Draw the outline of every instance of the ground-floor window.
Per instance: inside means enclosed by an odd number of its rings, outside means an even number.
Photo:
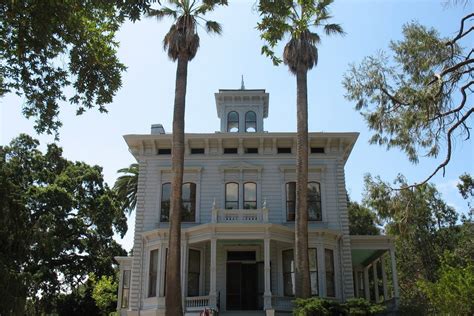
[[[200,274],[201,264],[201,253],[199,250],[189,249],[188,264],[188,281],[187,296],[199,296]]]
[[[335,283],[334,254],[333,250],[329,249],[325,249],[325,256],[326,278],[326,295],[329,297],[335,297]]]
[[[122,291],[121,304],[121,308],[128,308],[129,302],[130,281],[130,276],[131,272],[130,270],[124,270],[122,276]]]
[[[156,297],[157,295],[157,288],[158,266],[158,249],[155,249],[150,252],[149,268],[148,281],[149,279],[148,292],[148,297]]]
[[[294,254],[293,249],[282,251],[283,270],[284,296],[295,296],[295,271]],[[308,248],[309,262],[310,277],[311,287],[311,293],[316,296],[319,295],[318,284],[318,273],[317,252],[317,248]]]

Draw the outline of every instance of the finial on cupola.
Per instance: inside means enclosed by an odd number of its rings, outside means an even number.
[[[243,75],[241,77],[241,90],[245,90],[245,87]]]

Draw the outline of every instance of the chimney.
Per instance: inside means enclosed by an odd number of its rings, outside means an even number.
[[[156,135],[165,134],[165,131],[162,125],[163,124],[152,124],[151,127],[151,133],[152,135]]]

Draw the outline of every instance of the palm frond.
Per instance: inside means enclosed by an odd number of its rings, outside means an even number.
[[[147,13],[147,17],[154,18],[155,18],[158,20],[160,20],[164,18],[165,17],[171,17],[175,19],[177,18],[178,12],[168,7],[163,7],[160,9],[150,9]]]
[[[342,28],[339,24],[327,24],[325,25],[324,26],[324,30],[327,36],[328,35],[344,35],[345,33]]]
[[[218,22],[214,21],[206,21],[205,27],[206,25],[206,31],[209,33],[214,33],[220,35],[222,32],[222,27]]]
[[[128,166],[130,167],[120,169],[116,172],[125,174],[119,177],[118,177],[114,185],[113,189],[116,193],[120,201],[122,208],[126,213],[131,214],[135,208],[137,203],[138,180],[139,168],[139,164],[135,163]]]

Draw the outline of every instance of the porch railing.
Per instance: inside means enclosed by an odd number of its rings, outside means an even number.
[[[296,298],[293,297],[279,296],[272,296],[272,306],[275,310],[284,311],[292,311],[294,307],[294,305],[292,301]]]
[[[185,304],[186,310],[190,311],[195,310],[199,311],[203,310],[204,307],[209,307],[209,296],[197,296],[193,297],[186,297],[185,302]]]
[[[268,223],[268,208],[254,209],[221,209],[213,208],[212,213],[212,223]]]

